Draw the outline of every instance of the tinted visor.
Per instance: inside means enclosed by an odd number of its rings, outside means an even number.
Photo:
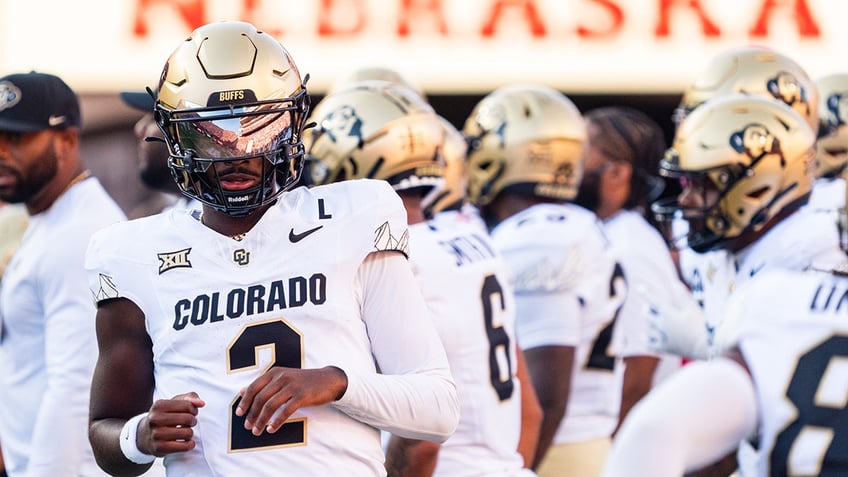
[[[296,122],[293,117],[293,108],[290,102],[275,102],[268,103],[234,106],[222,109],[202,108],[173,112],[170,118],[172,135],[176,142],[183,151],[193,151],[193,156],[198,159],[217,160],[233,160],[264,156],[278,156],[272,153],[281,149],[282,145],[291,142]]]

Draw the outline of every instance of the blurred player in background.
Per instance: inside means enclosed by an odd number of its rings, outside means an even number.
[[[657,383],[681,366],[681,358],[671,355],[661,355],[649,348],[646,339],[648,326],[643,309],[646,304],[641,295],[647,294],[653,302],[670,303],[676,299],[676,293],[689,293],[678,279],[677,270],[661,233],[648,219],[650,203],[663,192],[664,182],[657,174],[658,164],[667,146],[661,127],[641,111],[625,107],[605,107],[585,112],[588,133],[585,149],[584,173],[575,202],[593,211],[601,219],[605,232],[615,249],[631,290],[618,316],[614,331],[613,352],[623,359],[623,366],[616,371],[623,373],[619,424],[633,406]]]
[[[816,177],[809,203],[810,208],[832,215],[839,227],[842,247],[848,252],[848,222],[846,222],[846,182],[845,178],[848,162],[848,73],[837,73],[820,78],[816,83],[819,90],[820,103],[819,108],[820,123],[817,142]]]
[[[714,99],[730,93],[742,93],[772,100],[790,106],[816,134],[819,127],[819,97],[818,88],[797,61],[772,48],[744,46],[728,50],[711,60],[684,94],[677,119],[685,118],[687,113]],[[680,272],[704,310],[703,320],[707,328],[686,326],[679,322],[664,331],[667,335],[686,338],[665,340],[666,343],[685,343],[677,348],[687,348],[686,352],[694,352],[700,357],[704,357],[712,344],[713,334],[723,319],[723,310],[728,297],[742,280],[758,271],[754,269],[744,269],[739,258],[720,248],[698,252],[688,245],[680,250]],[[793,269],[800,269],[809,266],[811,258],[820,252],[827,241],[806,244],[800,237],[793,237],[792,241],[783,245],[782,250],[774,250],[766,261]],[[808,223],[810,234],[807,238],[811,243],[820,229],[828,238],[833,236],[825,224],[814,218],[809,218],[817,224]],[[686,221],[675,220],[672,228],[677,230],[675,237],[685,237]],[[792,246],[803,247],[799,253],[790,253]],[[836,232],[836,227],[832,219],[829,226]],[[750,447],[744,445],[743,452],[750,453]],[[692,350],[692,343],[697,343],[697,350]],[[688,309],[684,304],[677,309]]]
[[[406,208],[410,234],[411,263],[446,350],[460,399],[460,422],[455,434],[442,444],[393,436],[388,441],[386,466],[391,476],[511,476],[532,475],[518,450],[521,438],[535,443],[541,413],[537,409],[534,422],[522,414],[526,399],[535,404],[535,397],[515,341],[514,324],[514,299],[503,265],[485,231],[475,220],[452,220],[446,213],[427,221],[422,200],[435,189],[444,190],[445,160],[443,154],[447,134],[444,122],[418,92],[397,81],[360,80],[338,87],[321,101],[309,119],[318,125],[311,131],[307,145],[308,167],[312,184],[368,178],[387,181],[401,197]]]
[[[582,150],[586,137],[586,126],[578,109],[564,94],[543,85],[518,84],[501,87],[485,96],[468,116],[463,130],[468,142],[469,200],[480,208],[496,246],[505,259],[516,294],[518,342],[524,352],[544,416],[534,466],[540,476],[591,476],[599,474],[617,420],[619,387],[614,376],[615,358],[607,353],[616,315],[627,291],[623,273],[594,213],[566,202],[576,197],[582,174]]]
[[[144,91],[122,91],[120,96],[124,103],[137,110],[143,112],[143,116],[134,124],[134,133],[137,139],[138,167],[139,177],[144,185],[155,192],[154,200],[140,208],[135,209],[129,214],[131,218],[139,217],[161,212],[170,208],[182,209],[193,208],[200,209],[201,203],[183,194],[174,179],[168,164],[170,154],[162,132],[156,122],[153,114],[155,101],[150,92]]]
[[[844,441],[848,434],[844,424],[844,379],[839,379],[846,352],[845,335],[848,328],[846,261],[835,247],[835,238],[826,225],[813,223],[805,204],[812,186],[816,136],[802,117],[784,104],[756,96],[736,94],[710,100],[685,119],[661,168],[665,173],[687,179],[678,204],[690,224],[689,243],[697,250],[718,248],[730,251],[748,273],[737,275],[737,288],[729,299],[716,338],[721,356],[707,363],[694,363],[685,367],[636,406],[617,435],[604,477],[672,477],[706,467],[736,450],[742,442],[750,439],[757,450],[742,475],[844,475],[848,470]]]
[[[797,61],[774,49],[760,46],[743,46],[729,49],[717,55],[707,62],[684,93],[674,119],[677,124],[699,106],[726,94],[743,93],[774,100],[788,105],[802,117],[814,133],[819,129],[819,96],[817,86]],[[679,248],[679,263],[682,276],[705,312],[708,341],[719,322],[724,305],[735,284],[734,279],[738,267],[733,258],[723,250],[695,251],[686,244],[687,223],[679,217],[672,224],[674,244]],[[667,201],[676,201],[674,196]]]

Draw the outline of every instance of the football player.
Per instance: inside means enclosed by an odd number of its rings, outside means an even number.
[[[540,411],[536,411],[535,423],[522,416],[527,402],[536,402],[514,335],[514,299],[503,264],[480,223],[467,218],[451,220],[445,213],[427,221],[422,200],[435,189],[441,190],[446,166],[444,156],[446,125],[419,93],[398,82],[362,79],[337,88],[322,100],[309,119],[318,125],[311,131],[306,147],[311,184],[369,178],[387,181],[401,197],[406,209],[410,235],[411,260],[415,274],[445,347],[460,399],[460,422],[454,435],[441,444],[392,435],[388,440],[386,466],[390,475],[441,476],[531,476],[518,449],[521,438],[535,442]]]
[[[783,53],[772,48],[761,46],[742,46],[723,51],[707,62],[684,92],[673,119],[677,125],[692,111],[709,100],[730,93],[744,93],[772,99],[789,105],[805,119],[814,132],[819,128],[819,97],[816,85],[798,62]],[[705,311],[706,327],[705,333],[708,341],[712,341],[712,334],[721,319],[721,311],[732,288],[736,265],[732,257],[722,250],[695,252],[686,244],[687,222],[679,217],[671,221],[672,243],[678,250],[680,272],[693,294]]]
[[[538,84],[511,84],[491,91],[475,106],[462,130],[469,144],[468,163],[468,199],[480,208],[498,250],[505,258],[516,295],[517,311],[516,326],[518,342],[525,354],[534,387],[545,412],[534,467],[541,476],[598,476],[616,422],[619,390],[614,374],[615,358],[607,353],[616,314],[627,291],[623,273],[594,213],[567,202],[576,196],[582,174],[581,154],[586,137],[585,120],[571,100],[557,90]]]
[[[712,99],[691,113],[680,125],[675,140],[661,164],[663,174],[684,179],[686,185],[675,206],[662,210],[668,216],[679,210],[690,223],[688,242],[695,251],[727,250],[739,267],[734,279],[737,291],[730,295],[712,352],[727,350],[736,362],[746,362],[750,378],[739,365],[719,358],[707,365],[687,367],[632,412],[617,437],[605,476],[679,475],[706,465],[730,453],[758,430],[755,446],[759,450],[743,470],[748,475],[821,475],[807,470],[816,461],[827,471],[836,462],[844,462],[838,455],[821,453],[827,447],[804,440],[799,447],[792,446],[804,426],[821,424],[819,410],[829,406],[805,397],[819,386],[814,382],[786,387],[796,369],[796,360],[824,334],[805,342],[805,327],[828,315],[828,331],[841,326],[836,318],[848,318],[844,309],[814,301],[811,291],[831,279],[799,278],[778,279],[787,285],[777,288],[769,271],[844,270],[847,261],[839,249],[836,231],[829,219],[806,208],[813,180],[815,136],[808,123],[789,106],[760,96],[734,94]],[[668,329],[664,321],[679,312],[664,310],[659,316],[659,329]],[[802,367],[801,375],[828,363],[830,354],[811,368]],[[659,440],[664,442],[661,460],[653,457]],[[785,344],[786,334],[802,344],[797,347]],[[689,412],[704,422],[677,418]],[[826,289],[833,294],[841,285],[831,284]],[[793,467],[795,462],[804,462],[803,467]],[[821,374],[807,374],[814,380]],[[782,408],[771,405],[782,401]]]
[[[595,212],[601,220],[606,234],[614,246],[633,293],[628,294],[614,330],[613,353],[623,359],[623,366],[618,368],[623,375],[619,424],[633,406],[656,384],[681,366],[681,358],[668,354],[662,355],[649,348],[644,338],[648,328],[643,308],[646,304],[641,295],[648,294],[652,302],[671,302],[684,286],[668,286],[679,281],[677,270],[662,234],[649,220],[653,218],[649,210],[650,203],[664,191],[665,183],[656,173],[659,160],[666,148],[663,132],[659,125],[642,112],[631,108],[615,106],[595,109],[585,113],[588,134],[584,152],[584,173],[575,202]]]
[[[90,287],[98,305],[97,325],[100,354],[92,388],[90,437],[100,465],[112,474],[140,474],[156,456],[164,457],[168,475],[271,475],[282,471],[301,476],[385,475],[379,429],[414,438],[444,441],[455,431],[459,413],[458,399],[445,353],[407,261],[408,232],[401,200],[383,181],[359,181],[313,188],[297,187],[303,160],[302,133],[309,106],[309,95],[295,63],[280,42],[245,22],[216,22],[198,28],[168,57],[156,93],[156,115],[171,152],[170,166],[182,192],[203,203],[202,212],[175,210],[101,230],[91,243],[87,257]]]

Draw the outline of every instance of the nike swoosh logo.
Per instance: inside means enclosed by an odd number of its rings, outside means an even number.
[[[296,243],[300,241],[322,228],[323,228],[323,224],[318,226],[300,233],[295,233],[293,227],[290,231],[289,235],[289,239],[291,243]]]
[[[66,116],[52,116],[52,115],[48,117],[48,122],[49,126],[56,126],[64,123],[66,119]]]

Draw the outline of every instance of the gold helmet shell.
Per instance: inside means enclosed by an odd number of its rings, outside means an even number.
[[[842,174],[848,164],[848,73],[840,73],[826,76],[819,79],[816,83],[819,90],[819,114],[820,118],[819,137],[817,142],[816,177],[836,177]]]
[[[281,192],[294,186],[300,177],[303,153],[302,132],[309,105],[309,97],[297,67],[288,52],[276,39],[245,22],[225,21],[207,24],[196,29],[169,57],[163,69],[156,93],[155,116],[170,149],[169,166],[182,193],[229,215],[243,215],[274,200]],[[227,191],[221,185],[213,163],[264,157],[261,184],[246,190]]]
[[[474,108],[464,124],[463,132],[469,145],[467,162],[469,201],[479,206],[487,205],[501,192],[507,191],[549,199],[565,201],[575,198],[582,176],[582,151],[586,135],[586,126],[580,111],[568,97],[553,88],[535,84],[516,84],[501,87],[486,95]]]
[[[365,66],[354,70],[336,80],[330,88],[327,94],[331,94],[340,89],[344,89],[350,84],[370,80],[385,81],[404,86],[414,91],[426,101],[426,96],[423,89],[416,83],[412,81],[397,70],[383,66]]]
[[[728,50],[714,57],[696,77],[693,83],[685,90],[674,118],[676,123],[704,102],[721,95],[731,93],[744,93],[766,97],[780,101],[790,106],[803,117],[814,132],[818,130],[819,114],[819,98],[817,86],[799,64],[787,55],[770,48],[758,46],[746,46]]]
[[[651,208],[661,219],[670,220],[679,212],[690,222],[689,245],[698,252],[727,247],[729,240],[760,230],[781,212],[806,204],[811,189],[815,150],[815,135],[802,117],[786,104],[758,96],[736,93],[714,98],[695,109],[679,126],[673,144],[660,164],[661,175],[683,179],[689,186],[698,185],[694,190],[717,190],[717,199],[711,199],[705,194],[696,206],[682,203],[686,188],[679,197],[655,202]]]
[[[415,189],[430,190],[443,182],[444,162],[442,151],[444,136],[441,121],[432,108],[415,92],[403,86],[386,81],[371,80],[352,83],[328,95],[318,104],[309,120],[316,123],[307,140],[308,170],[311,184],[318,185],[351,179],[366,178],[385,180],[397,191]]]

